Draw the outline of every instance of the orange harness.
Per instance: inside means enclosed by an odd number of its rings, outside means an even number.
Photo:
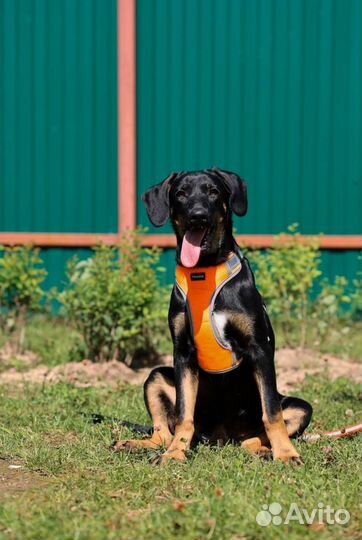
[[[235,357],[229,344],[224,341],[217,328],[214,320],[215,316],[214,307],[216,298],[223,286],[240,272],[242,266],[239,257],[232,252],[227,261],[219,265],[211,267],[200,267],[186,268],[182,266],[176,266],[176,285],[185,299],[192,331],[196,346],[199,366],[204,370],[211,373],[221,373],[229,371],[237,367],[242,360]]]

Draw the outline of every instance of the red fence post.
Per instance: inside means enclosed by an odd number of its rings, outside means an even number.
[[[119,233],[128,229],[134,229],[136,225],[136,199],[137,195],[136,188],[136,0],[118,0],[117,26],[118,34],[118,229]]]

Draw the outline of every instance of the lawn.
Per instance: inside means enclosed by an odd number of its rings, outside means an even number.
[[[0,539],[36,540],[171,539],[265,539],[344,538],[361,539],[361,500],[362,456],[361,435],[348,439],[297,444],[305,460],[305,466],[297,467],[260,460],[231,445],[221,448],[199,447],[191,452],[187,464],[170,464],[162,469],[151,465],[152,453],[114,454],[110,450],[115,425],[106,422],[95,425],[85,413],[95,412],[145,423],[149,421],[144,408],[141,388],[122,385],[116,390],[93,388],[78,389],[64,383],[51,386],[0,387],[0,455],[3,471],[11,464],[22,465],[15,474],[29,478],[26,489],[11,490],[9,484],[0,494]],[[315,411],[310,431],[328,430],[359,421],[362,413],[361,387],[344,379],[332,383],[325,378],[308,378],[296,395],[302,395],[313,403]],[[335,509],[347,509],[351,516],[347,525],[321,523],[302,524],[295,521],[285,522],[291,503],[310,514],[315,509],[321,511],[329,506]],[[255,521],[258,514],[270,503],[279,503],[282,508],[280,515],[282,523],[263,527]],[[123,436],[131,436],[125,428]]]

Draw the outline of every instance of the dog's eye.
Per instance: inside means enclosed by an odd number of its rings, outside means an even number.
[[[187,196],[185,191],[181,190],[177,191],[175,195],[177,199],[177,200],[181,201],[185,200]]]
[[[215,198],[219,195],[219,191],[215,188],[209,188],[209,196],[213,198]]]

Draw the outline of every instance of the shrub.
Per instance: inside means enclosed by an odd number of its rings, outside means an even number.
[[[336,276],[333,282],[326,279],[321,280],[321,290],[313,304],[312,317],[315,330],[318,336],[319,341],[330,339],[341,339],[349,333],[354,323],[361,320],[362,316],[362,273],[358,272],[356,278],[350,283],[346,277],[342,276]]]
[[[260,290],[272,318],[276,319],[280,323],[288,345],[288,336],[292,335],[291,331],[298,323],[299,329],[299,345],[304,347],[306,340],[308,317],[311,307],[311,292],[316,280],[321,274],[319,269],[321,258],[317,243],[311,241],[303,243],[299,242],[300,236],[296,223],[288,228],[288,238],[283,233],[277,236],[273,247],[262,252],[258,251],[249,251],[248,256],[254,267],[257,286]]]
[[[39,250],[35,249],[31,246],[3,247],[1,245],[0,250],[3,256],[0,259],[0,304],[1,310],[0,323],[2,328],[9,337],[9,343],[14,353],[21,351],[24,343],[26,319],[29,312],[37,311],[41,309],[41,302],[45,297],[45,293],[41,287],[47,275],[47,271],[42,267],[43,262],[39,255]]]
[[[359,271],[356,278],[352,281],[353,289],[351,296],[351,316],[354,321],[362,321],[362,271]],[[362,256],[360,256],[358,260],[362,261]]]
[[[159,330],[160,320],[166,321],[164,310],[166,304],[160,293],[156,266],[159,261],[159,251],[155,249],[142,249],[139,232],[130,232],[123,236],[118,247],[102,245],[95,247],[93,256],[83,262],[73,257],[68,266],[68,275],[69,281],[59,298],[66,314],[82,335],[89,357],[94,361],[107,361],[113,359],[120,359],[129,363],[138,350],[154,348],[160,333],[165,334],[166,326]]]
[[[348,327],[347,322],[350,317],[348,312],[351,304],[351,297],[349,291],[349,281],[343,276],[336,276],[332,283],[327,279],[321,280],[321,290],[314,302],[312,316],[315,332],[318,338],[318,343],[334,335],[338,334],[339,337],[348,332]],[[341,325],[342,321],[345,324]]]

